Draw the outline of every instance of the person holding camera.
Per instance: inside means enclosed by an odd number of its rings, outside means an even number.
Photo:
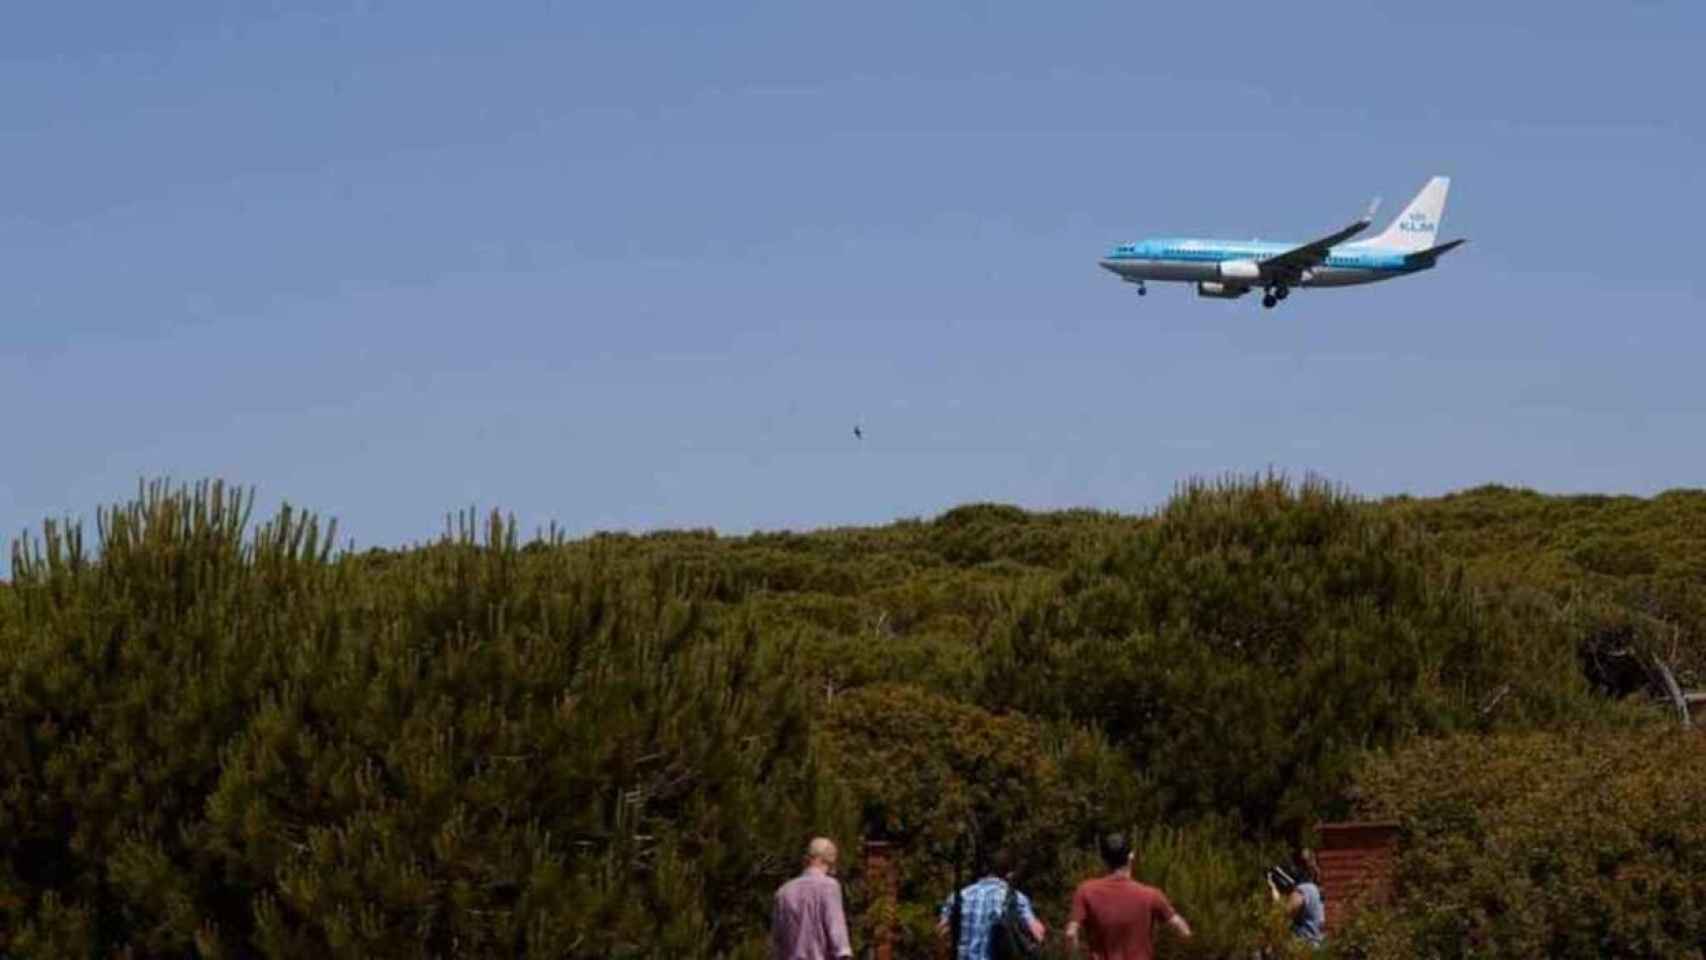
[[[1268,870],[1267,879],[1273,901],[1283,906],[1290,922],[1292,934],[1317,949],[1323,946],[1325,938],[1325,918],[1324,901],[1317,882],[1319,872],[1312,850],[1305,849],[1301,852],[1293,872],[1277,867]]]

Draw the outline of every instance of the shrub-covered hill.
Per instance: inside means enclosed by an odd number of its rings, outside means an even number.
[[[1012,845],[1046,920],[1057,926],[1097,830],[1124,828],[1144,837],[1145,875],[1166,885],[1202,934],[1186,953],[1222,957],[1248,948],[1263,929],[1248,880],[1317,818],[1401,806],[1353,786],[1366,758],[1425,748],[1439,738],[1592,730],[1603,736],[1651,736],[1640,666],[1655,652],[1695,683],[1702,663],[1706,495],[1673,492],[1653,499],[1555,498],[1490,488],[1436,500],[1363,501],[1320,483],[1263,479],[1187,485],[1156,515],[1036,514],[985,504],[880,528],[722,538],[703,532],[520,541],[511,523],[462,516],[440,541],[410,550],[335,554],[329,529],[293,510],[250,525],[245,497],[217,486],[148,490],[101,515],[95,535],[52,523],[14,550],[12,583],[0,590],[0,933],[13,956],[443,956],[762,956],[770,890],[793,871],[805,836],[828,832],[856,859],[859,836],[889,838],[904,850],[898,904],[882,905],[853,872],[846,889],[860,931],[892,911],[902,928],[901,956],[920,956],[958,850]]]

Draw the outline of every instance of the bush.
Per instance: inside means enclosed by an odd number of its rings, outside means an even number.
[[[1342,940],[1347,955],[1372,957],[1468,956],[1557,957],[1700,957],[1706,940],[1706,825],[1700,799],[1706,795],[1706,739],[1668,727],[1572,734],[1534,733],[1421,741],[1370,763],[1358,779],[1358,806],[1365,815],[1401,822],[1404,840],[1396,877],[1398,897],[1390,907],[1363,915]]]
[[[103,513],[99,562],[83,552],[79,537],[49,526],[44,550],[19,550],[0,617],[6,695],[0,711],[0,845],[10,869],[0,879],[0,904],[11,955],[267,956],[298,957],[527,954],[580,957],[759,953],[769,908],[767,886],[791,873],[803,836],[847,822],[810,754],[809,715],[785,644],[767,644],[738,617],[717,617],[706,597],[716,582],[623,563],[597,550],[522,558],[509,525],[494,516],[478,543],[469,517],[458,536],[371,570],[354,558],[331,560],[320,525],[288,509],[245,542],[246,498],[214,486],[193,492],[152,489],[130,507]]]
[[[935,937],[936,908],[952,889],[956,860],[966,883],[975,878],[980,855],[1003,843],[1022,856],[1021,873],[1041,912],[1060,893],[1062,866],[1058,856],[1068,841],[1093,830],[1098,811],[1079,805],[1043,730],[1023,716],[998,716],[908,686],[877,686],[838,696],[827,708],[821,729],[827,771],[844,783],[862,810],[866,834],[900,842],[908,854],[900,863],[901,956],[925,955]],[[1106,772],[1093,757],[1076,757],[1070,764],[1072,770]],[[1130,798],[1129,785],[1116,786],[1118,799]]]
[[[1564,620],[1553,606],[1479,588],[1418,528],[1317,481],[1298,486],[1272,479],[1187,486],[1153,522],[1103,553],[1082,558],[1055,589],[1022,599],[989,643],[986,701],[1104,729],[1160,792],[1161,811],[1174,821],[1230,810],[1255,837],[1274,830],[1294,836],[1309,820],[1342,812],[1338,801],[1361,750],[1454,730],[1557,722],[1592,710]]]

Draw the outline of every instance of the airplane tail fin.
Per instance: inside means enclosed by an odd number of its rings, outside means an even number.
[[[1417,253],[1429,250],[1435,243],[1443,215],[1450,182],[1449,176],[1434,176],[1381,234],[1364,242],[1366,246],[1407,253]]]

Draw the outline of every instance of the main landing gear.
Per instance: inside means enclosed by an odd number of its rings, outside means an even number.
[[[1289,294],[1289,287],[1283,284],[1268,287],[1265,291],[1262,303],[1265,308],[1272,308],[1280,301],[1284,300]]]

